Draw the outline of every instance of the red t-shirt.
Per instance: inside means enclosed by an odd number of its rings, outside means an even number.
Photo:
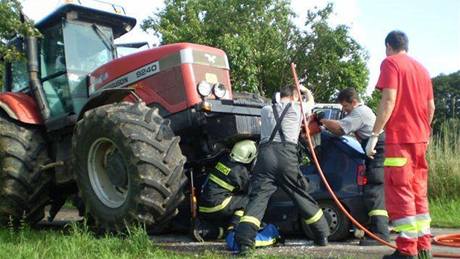
[[[398,54],[389,56],[383,60],[380,70],[380,75],[376,87],[377,89],[382,90],[385,88],[397,89],[397,93],[395,107],[385,129],[386,133],[386,143],[420,143],[427,142],[430,135],[429,112],[428,106],[429,101],[433,99],[433,90],[430,76],[426,69],[422,65],[412,58],[405,54]]]

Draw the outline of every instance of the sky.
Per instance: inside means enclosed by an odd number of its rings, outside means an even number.
[[[432,77],[442,74],[449,74],[460,70],[460,0],[328,0],[291,0],[291,5],[297,16],[294,21],[297,26],[303,26],[307,10],[316,6],[323,7],[329,2],[334,3],[334,14],[329,21],[331,25],[345,24],[350,27],[350,35],[368,51],[369,59],[367,65],[370,73],[368,93],[372,92],[378,78],[380,63],[385,57],[384,39],[389,32],[396,29],[404,31],[409,39],[409,54],[423,64],[428,70]],[[137,24],[132,31],[117,40],[118,43],[127,42],[148,41],[152,47],[159,44],[159,40],[154,36],[152,32],[146,33],[140,29],[140,25],[144,19],[161,9],[164,5],[162,0],[114,0],[110,2],[124,6],[127,15],[137,18]],[[22,0],[25,14],[36,21],[38,21],[60,5],[71,0]],[[96,1],[80,0],[82,4],[102,9],[107,7],[99,5]]]

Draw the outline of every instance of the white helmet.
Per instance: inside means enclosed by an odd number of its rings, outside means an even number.
[[[234,160],[238,162],[247,164],[251,163],[256,156],[257,154],[257,149],[256,142],[251,140],[244,140],[238,142],[234,145],[230,154],[230,157]]]

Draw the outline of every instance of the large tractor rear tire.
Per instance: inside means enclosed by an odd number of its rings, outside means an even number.
[[[4,115],[0,114],[0,224],[4,226],[7,225],[12,225],[16,226],[20,223],[27,223],[32,225],[41,220],[44,216],[44,207],[50,202],[49,191],[49,184],[51,180],[51,176],[49,172],[40,170],[41,166],[49,162],[46,145],[39,129],[35,127],[26,125],[8,118]]]
[[[161,118],[157,109],[152,109],[141,103],[123,103],[105,105],[86,112],[84,118],[77,124],[73,140],[73,151],[76,181],[85,207],[86,213],[100,231],[113,232],[123,231],[131,224],[144,224],[148,229],[162,227],[177,213],[177,207],[184,197],[182,188],[186,180],[183,169],[186,159],[181,153],[179,145],[180,138],[175,136],[169,126],[168,121]]]

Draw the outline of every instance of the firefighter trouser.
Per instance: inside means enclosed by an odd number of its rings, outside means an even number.
[[[384,179],[384,138],[380,138],[376,146],[376,152],[374,159],[366,158],[366,174],[368,182],[364,187],[364,193],[363,198],[365,207],[368,213],[370,223],[369,227],[370,231],[382,238],[387,240],[389,239],[388,218],[388,214],[385,208]]]
[[[229,228],[233,228],[239,223],[240,219],[243,215],[245,206],[248,202],[248,195],[234,195],[226,198],[218,205],[211,207],[199,206],[200,217],[203,219],[214,223],[214,225],[223,226]]]
[[[430,216],[428,207],[427,192],[428,165],[425,157],[427,147],[427,143],[418,143],[414,144],[387,144],[385,148],[385,193],[386,205],[393,227],[399,234],[396,240],[397,249],[411,255],[417,255],[418,250],[431,250]]]
[[[315,201],[307,192],[307,182],[299,168],[296,145],[288,143],[271,142],[273,143],[261,145],[258,157],[250,183],[249,201],[244,214],[237,228],[235,238],[239,245],[254,247],[254,240],[265,212],[269,200],[272,194],[276,191],[278,187],[282,188],[286,193],[294,202],[299,209],[301,216],[311,228],[317,237],[327,237],[329,234],[329,227],[321,209],[320,209]]]

